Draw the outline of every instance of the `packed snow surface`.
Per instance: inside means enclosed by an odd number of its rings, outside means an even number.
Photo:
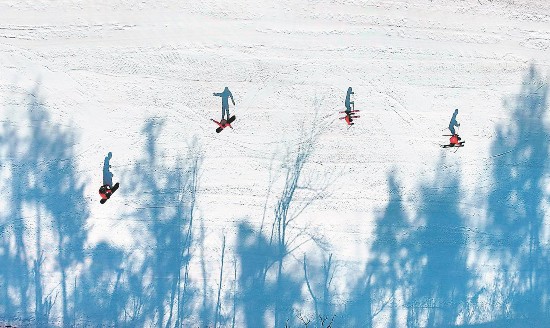
[[[399,0],[361,1],[323,0],[253,1],[5,0],[0,2],[0,198],[0,326],[39,327],[442,327],[455,326],[550,327],[550,224],[548,78],[550,63],[550,2],[543,0]],[[230,88],[236,103],[228,109],[238,119],[218,135],[213,120],[221,120],[221,99],[212,94]],[[348,86],[359,117],[350,128],[341,118]],[[466,143],[464,148],[440,148],[449,142],[449,124],[456,109],[456,130]],[[104,205],[100,204],[98,190],[106,179],[121,186]]]

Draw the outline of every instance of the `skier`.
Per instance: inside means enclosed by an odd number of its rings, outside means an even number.
[[[229,105],[228,98],[232,98],[230,99],[235,107],[235,102],[232,94],[228,88],[229,87],[225,87],[224,91],[220,93],[213,93],[214,96],[218,96],[222,98],[222,122],[224,119],[224,117],[227,112],[227,119],[228,121],[230,117],[229,112]]]
[[[448,129],[449,128],[451,134],[454,135],[456,134],[455,127],[460,127],[460,124],[456,121],[456,117],[458,113],[458,109],[455,109],[455,110],[451,119],[449,123]]]

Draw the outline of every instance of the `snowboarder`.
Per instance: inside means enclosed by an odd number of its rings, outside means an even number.
[[[113,173],[110,170],[110,159],[112,158],[112,154],[110,151],[104,159],[103,172],[103,185],[99,188],[99,193],[102,199],[100,201],[102,204],[105,203],[118,188],[120,184],[117,182],[113,187],[112,182]]]
[[[218,96],[222,98],[222,120],[223,122],[225,116],[227,117],[226,120],[229,120],[230,117],[229,112],[229,104],[228,99],[231,98],[231,100],[234,106],[235,106],[235,102],[232,94],[228,88],[229,87],[225,87],[224,91],[220,93],[213,93],[214,96]]]
[[[458,109],[455,109],[455,110],[451,119],[448,127],[450,131],[451,135],[455,135],[456,134],[455,127],[460,127],[460,124],[456,121],[456,117],[458,113]]]

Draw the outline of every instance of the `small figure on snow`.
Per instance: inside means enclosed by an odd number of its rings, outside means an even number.
[[[118,188],[120,184],[117,182],[113,187],[112,182],[113,173],[110,170],[110,159],[112,158],[112,154],[110,151],[104,159],[103,172],[103,185],[99,188],[99,193],[102,199],[100,200],[101,204],[105,203]]]
[[[231,100],[234,106],[235,106],[235,102],[232,94],[228,88],[226,86],[222,93],[213,93],[214,96],[218,96],[222,98],[222,120],[223,122],[225,116],[227,121],[230,117],[229,112],[229,104],[228,99],[231,98]]]
[[[456,117],[458,113],[458,109],[455,109],[455,110],[451,119],[448,127],[450,131],[451,135],[455,135],[456,134],[455,127],[460,127],[460,124],[456,121]]]
[[[354,121],[355,118],[359,118],[360,117],[356,114],[360,111],[354,109],[354,101],[351,100],[351,95],[355,94],[354,93],[352,89],[352,87],[349,87],[346,94],[345,103],[345,111],[341,112],[346,114],[346,116],[339,119],[344,119],[349,126],[354,125],[353,121]]]
[[[455,127],[460,127],[460,124],[457,122],[456,117],[458,113],[458,109],[455,109],[455,110],[449,124],[448,128],[451,133],[451,137],[448,145],[442,145],[440,146],[444,148],[455,147],[463,147],[465,142],[461,140],[460,136],[458,134],[455,129]]]
[[[210,119],[218,125],[216,132],[219,133],[226,127],[231,127],[232,129],[231,123],[236,119],[235,115],[230,116],[229,111],[229,97],[235,107],[235,102],[233,96],[228,87],[225,87],[224,91],[220,93],[213,93],[214,96],[218,96],[222,98],[222,118],[220,122],[213,119]]]

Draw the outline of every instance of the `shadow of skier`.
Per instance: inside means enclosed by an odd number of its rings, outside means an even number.
[[[113,184],[112,182],[113,174],[110,170],[110,160],[112,157],[112,152],[109,152],[105,158],[104,160],[103,171],[103,185],[107,185],[112,186]]]

